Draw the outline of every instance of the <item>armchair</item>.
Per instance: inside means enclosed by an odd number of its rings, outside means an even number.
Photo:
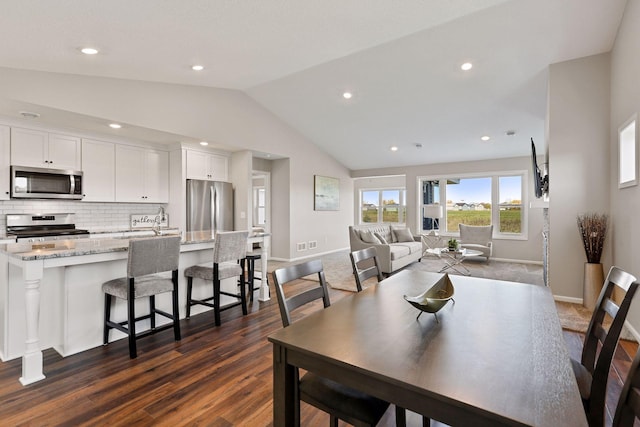
[[[481,251],[487,262],[492,254],[492,239],[493,225],[483,226],[474,226],[462,224],[459,224],[460,238],[460,247],[470,249]]]

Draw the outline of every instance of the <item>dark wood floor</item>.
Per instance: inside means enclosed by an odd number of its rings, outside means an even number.
[[[223,326],[214,327],[212,313],[206,313],[181,321],[183,341],[174,343],[172,331],[168,330],[139,341],[137,359],[129,360],[126,339],[62,359],[53,349],[45,351],[45,380],[25,387],[18,382],[21,371],[21,360],[0,363],[0,426],[75,426],[90,425],[135,426],[163,425],[172,426],[272,426],[272,353],[266,336],[282,326],[275,298],[265,303],[253,302],[248,316],[241,316],[239,308],[222,312]],[[613,411],[621,383],[636,348],[636,344],[622,343],[613,366],[609,407]],[[328,415],[302,403],[302,426],[328,426]],[[564,332],[571,355],[579,358],[583,336],[572,332]],[[379,426],[395,426],[392,407]],[[409,414],[408,425],[421,425],[418,415]],[[332,301],[351,294],[332,289]]]

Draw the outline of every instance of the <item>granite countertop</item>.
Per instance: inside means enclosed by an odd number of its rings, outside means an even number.
[[[32,242],[0,244],[0,252],[5,253],[12,257],[25,261],[49,259],[53,258],[101,254],[113,252],[123,252],[128,250],[128,238],[125,236],[112,238],[108,237],[102,238],[90,238],[50,241],[34,243]],[[214,243],[213,234],[211,230],[181,233],[176,229],[177,232],[169,232],[164,235],[178,234],[183,235],[181,244],[184,245],[208,243]],[[270,234],[265,233],[255,233],[249,237],[265,237]]]

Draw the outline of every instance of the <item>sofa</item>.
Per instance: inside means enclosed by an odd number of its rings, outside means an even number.
[[[388,275],[422,258],[422,245],[420,236],[413,236],[408,228],[404,227],[379,224],[371,225],[349,226],[349,235],[351,251],[359,250],[370,247],[375,247],[381,270],[383,274]]]

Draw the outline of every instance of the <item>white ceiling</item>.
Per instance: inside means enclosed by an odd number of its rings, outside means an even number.
[[[610,51],[627,0],[266,0],[55,0],[0,0],[0,66],[7,67],[237,89],[245,92],[349,168],[360,169],[529,155],[529,138],[534,137],[539,152],[543,152],[548,64]],[[88,45],[98,47],[102,53],[90,57],[80,54],[77,48]],[[72,117],[76,127],[91,129],[79,116]],[[475,67],[466,73],[458,67],[469,60]],[[348,89],[355,95],[348,102],[340,95]],[[204,64],[204,72],[191,71],[192,64]],[[164,139],[152,131],[145,139]],[[480,142],[481,135],[490,135],[490,142]],[[393,144],[400,149],[395,153],[388,151]],[[517,133],[506,137],[507,129]]]

